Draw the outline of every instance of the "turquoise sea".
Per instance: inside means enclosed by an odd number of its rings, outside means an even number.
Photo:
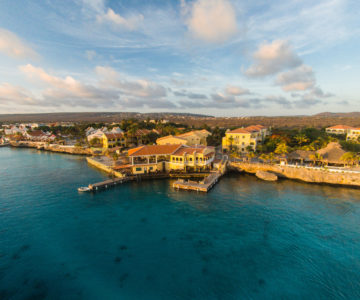
[[[360,299],[360,190],[354,189],[307,184],[285,180],[274,183],[262,182],[252,176],[233,174],[227,175],[207,194],[172,190],[169,180],[134,182],[107,191],[94,194],[78,194],[77,187],[107,178],[104,174],[88,166],[83,157],[50,153],[27,149],[0,148],[0,299]]]

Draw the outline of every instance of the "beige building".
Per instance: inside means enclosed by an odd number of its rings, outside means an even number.
[[[355,129],[353,127],[345,125],[338,125],[334,126],[326,128],[326,133],[331,134],[338,134],[336,135],[348,134],[351,129]]]
[[[178,135],[175,136],[171,135],[157,139],[156,143],[159,145],[174,144],[181,144],[190,146],[201,145],[207,145],[207,137],[212,134],[208,131],[204,129],[205,130],[196,130],[188,132]]]
[[[360,133],[360,128],[351,128],[353,129],[349,129],[348,134],[347,132],[346,140],[351,141],[359,141]]]

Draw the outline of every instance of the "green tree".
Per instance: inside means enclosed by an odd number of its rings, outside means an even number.
[[[286,143],[282,143],[278,144],[274,152],[277,154],[285,154],[289,153],[290,150],[289,146],[286,145]]]
[[[309,142],[310,141],[308,137],[305,134],[301,133],[297,135],[293,138],[297,141],[298,145],[302,146],[304,144]]]

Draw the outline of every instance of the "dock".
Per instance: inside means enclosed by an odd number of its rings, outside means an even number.
[[[186,180],[180,179],[173,183],[173,187],[176,189],[189,190],[204,192],[208,192],[218,181],[222,174],[218,172],[213,172],[215,173],[212,173],[208,176],[202,181],[199,182],[190,180],[184,181]]]
[[[204,180],[197,182],[197,181],[180,179],[173,183],[173,187],[176,189],[189,190],[204,192],[208,192],[218,181],[221,177],[221,176],[225,174],[227,170],[228,158],[227,156],[223,156],[220,163],[218,170],[218,171],[214,172],[210,172],[210,174],[204,178]]]
[[[111,179],[96,183],[92,184],[89,184],[88,188],[89,186],[90,191],[98,191],[119,185],[125,182],[131,181],[132,180],[136,180],[134,179],[136,178],[128,176],[130,177],[127,177]]]

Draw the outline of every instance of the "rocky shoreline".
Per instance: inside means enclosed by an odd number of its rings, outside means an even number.
[[[50,144],[42,142],[20,141],[16,142],[10,142],[10,146],[12,147],[27,148],[35,148],[39,150],[43,150],[53,152],[70,154],[79,155],[92,155],[92,152],[90,148],[85,148],[73,146],[67,146],[55,144]]]
[[[275,175],[280,178],[284,178],[298,180],[310,183],[315,183],[337,185],[356,187],[360,187],[360,173],[345,171],[332,171],[331,169],[323,168],[316,169],[314,168],[296,167],[284,165],[285,166],[266,164],[257,163],[237,162],[231,162],[228,169],[240,172],[245,172],[251,174],[255,174],[260,171],[274,174]]]

